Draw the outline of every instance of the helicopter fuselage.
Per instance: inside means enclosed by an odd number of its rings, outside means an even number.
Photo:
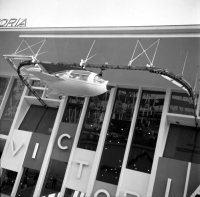
[[[51,74],[44,72],[43,72],[41,68],[31,67],[26,69],[26,73],[41,80],[44,84],[45,83],[48,88],[47,92],[47,96],[51,97],[52,96],[68,96],[68,95],[81,97],[85,97],[96,96],[104,93],[108,90],[107,85],[108,85],[108,81],[107,81],[102,78],[96,73],[88,71],[78,70],[73,70],[67,71]]]

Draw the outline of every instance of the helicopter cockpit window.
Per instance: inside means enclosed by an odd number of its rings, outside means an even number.
[[[80,74],[72,73],[70,74],[70,78],[79,79],[80,78]]]
[[[97,83],[101,83],[101,84],[105,82],[106,81],[97,75],[96,77],[95,75],[94,82]]]
[[[63,72],[64,71],[55,73],[53,74],[57,77],[69,76],[67,75],[69,75],[69,71]]]
[[[86,75],[77,73],[71,73],[70,76],[70,78],[78,79],[83,81],[87,81],[89,76],[90,75]]]
[[[80,75],[80,80],[87,81],[88,80],[88,76],[90,75]]]

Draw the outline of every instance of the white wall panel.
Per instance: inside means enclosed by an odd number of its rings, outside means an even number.
[[[132,170],[126,169],[124,170],[123,179],[121,183],[121,187],[120,189],[119,196],[122,197],[124,192],[125,191],[130,191],[138,193],[141,197],[147,197],[147,191],[149,182],[150,174],[140,172]]]
[[[82,192],[86,192],[87,186],[89,183],[89,179],[91,171],[94,158],[95,154],[95,152],[93,151],[77,148],[74,155],[71,166],[68,178],[67,179],[66,183],[64,183],[66,187],[72,189],[77,190]],[[80,166],[80,163],[77,163],[77,161],[80,161],[88,163],[88,165],[83,165],[82,171],[80,175],[80,178],[77,178]]]
[[[24,160],[27,149],[31,138],[32,134],[31,132],[22,131],[18,130],[14,130],[13,134],[8,143],[7,149],[5,151],[5,156],[3,160],[1,165],[3,169],[4,168],[14,171],[18,172],[20,169]],[[12,147],[13,145],[13,149]]]

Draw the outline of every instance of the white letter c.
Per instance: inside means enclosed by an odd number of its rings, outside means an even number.
[[[61,145],[61,141],[63,137],[71,138],[72,137],[68,134],[62,134],[58,139],[58,145],[60,149],[65,150],[69,148],[67,146],[63,146]]]

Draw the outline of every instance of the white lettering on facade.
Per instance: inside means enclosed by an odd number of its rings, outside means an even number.
[[[165,193],[165,197],[169,197],[170,188],[172,179],[169,179],[168,177],[167,184]]]
[[[195,196],[200,195],[200,185],[199,185],[192,195],[189,197],[197,197]]]
[[[0,19],[0,27],[26,27],[27,19],[16,18],[13,18],[9,19]]]
[[[39,145],[39,143],[36,143],[35,146],[33,153],[32,158],[35,159],[38,149]]]
[[[66,146],[62,146],[61,144],[61,140],[65,137],[70,138],[72,137],[68,134],[62,134],[58,139],[58,147],[63,150],[68,149],[68,147]]]
[[[20,149],[21,149],[24,144],[19,145],[15,150],[14,143],[15,142],[11,141],[11,146],[12,156],[15,156]]]
[[[138,193],[126,190],[125,189],[123,196],[123,197],[127,197],[127,194],[129,194],[133,195],[137,197],[141,197]]]
[[[89,164],[89,163],[81,161],[77,161],[75,162],[80,164],[77,176],[78,179],[80,179],[82,171],[83,165],[84,165],[88,166]]]
[[[101,189],[97,191],[96,191],[94,195],[94,197],[98,197],[99,192],[100,193],[102,193],[106,194],[107,197],[110,197],[110,195],[106,190],[102,189]]]

